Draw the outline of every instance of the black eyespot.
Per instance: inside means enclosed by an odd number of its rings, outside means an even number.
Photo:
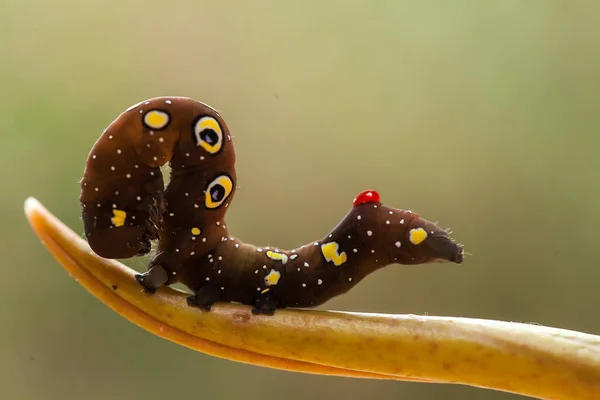
[[[193,133],[198,147],[201,147],[210,154],[217,154],[222,149],[223,141],[223,134],[221,126],[215,118],[208,116],[203,116],[196,120],[193,125]]]
[[[217,133],[213,130],[209,128],[207,128],[200,133],[200,139],[211,145],[213,145],[217,143],[219,139],[219,137]]]
[[[206,189],[205,200],[205,206],[210,209],[215,209],[221,206],[231,193],[233,188],[233,181],[229,176],[224,174],[217,177],[209,183]]]

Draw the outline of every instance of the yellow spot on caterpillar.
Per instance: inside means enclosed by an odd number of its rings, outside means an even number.
[[[262,294],[266,293],[271,290],[269,289],[271,288],[267,288],[263,290],[262,289],[261,294]]]
[[[336,242],[329,242],[331,243],[321,244],[321,251],[327,262],[333,262],[335,266],[339,266],[347,261],[347,256],[345,252],[339,253],[339,244]]]
[[[266,254],[270,259],[283,262],[282,263],[282,264],[286,264],[288,260],[288,256],[284,254],[271,251],[267,251]]]
[[[422,228],[414,228],[416,229],[411,229],[409,233],[409,239],[411,243],[415,245],[419,245],[421,243],[426,239],[428,235],[426,231]]]
[[[271,269],[271,270],[267,276],[266,275],[264,279],[266,285],[269,286],[277,285],[281,276],[280,272],[275,270],[276,269]]]
[[[161,129],[167,126],[169,122],[169,115],[162,111],[156,110],[152,110],[147,113],[144,117],[144,122],[146,126],[152,129],[157,129],[155,130]]]
[[[114,209],[113,212],[113,218],[111,218],[111,222],[112,222],[114,226],[119,227],[123,226],[125,224],[125,220],[127,215],[125,211]]]
[[[195,227],[191,229],[191,231],[192,235],[196,236],[200,234],[201,232],[201,230],[199,228]]]

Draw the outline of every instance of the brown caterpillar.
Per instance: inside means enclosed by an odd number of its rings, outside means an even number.
[[[108,126],[90,152],[81,184],[81,202],[85,235],[92,249],[104,258],[126,258],[149,253],[152,240],[158,239],[157,253],[150,261],[147,272],[135,277],[149,293],[162,286],[181,282],[196,293],[188,298],[188,303],[208,310],[215,301],[237,302],[253,306],[253,313],[272,314],[278,308],[315,306],[347,291],[372,272],[390,264],[420,264],[439,261],[463,262],[463,248],[450,239],[447,232],[410,211],[392,208],[381,204],[378,192],[371,190],[362,192],[355,198],[351,209],[338,225],[322,239],[290,251],[245,244],[229,234],[224,218],[236,189],[235,152],[228,127],[217,111],[201,102],[181,97],[160,97],[141,102],[129,108]],[[171,175],[169,186],[165,190],[160,167],[170,161]]]

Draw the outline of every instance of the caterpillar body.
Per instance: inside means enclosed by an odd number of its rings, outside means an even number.
[[[188,298],[188,304],[209,310],[216,301],[237,302],[253,306],[253,313],[271,315],[279,308],[316,306],[347,291],[372,272],[391,264],[420,264],[442,261],[462,263],[464,249],[452,240],[446,231],[410,211],[390,207],[381,203],[379,193],[367,189],[356,196],[349,211],[334,229],[321,239],[293,250],[253,246],[230,235],[225,220],[225,215],[232,202],[236,188],[235,153],[229,129],[218,112],[206,104],[185,97],[159,97],[143,101],[127,109],[108,126],[89,153],[81,185],[80,198],[85,236],[94,252],[105,258],[127,258],[149,253],[152,240],[158,240],[156,255],[151,258],[146,272],[135,277],[150,294],[163,285],[182,283],[195,293]],[[168,163],[171,168],[170,182],[165,189],[160,167]]]

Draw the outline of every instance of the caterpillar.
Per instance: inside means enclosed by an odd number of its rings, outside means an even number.
[[[106,128],[89,153],[81,183],[80,199],[85,237],[93,251],[103,258],[128,258],[149,253],[153,241],[157,241],[156,253],[149,261],[147,271],[136,275],[136,279],[149,294],[162,286],[182,283],[194,293],[187,298],[188,304],[209,311],[216,301],[235,302],[251,306],[253,313],[271,315],[278,309],[287,307],[308,308],[316,306],[348,291],[369,274],[390,264],[420,264],[438,262],[463,263],[463,246],[455,243],[446,231],[413,212],[383,205],[376,190],[366,190],[357,195],[345,217],[325,237],[293,250],[253,246],[231,236],[225,222],[225,215],[233,200],[236,189],[235,153],[229,129],[219,112],[204,103],[183,97],[156,97],[135,104],[122,113]],[[165,189],[160,167],[170,163],[170,181]]]

